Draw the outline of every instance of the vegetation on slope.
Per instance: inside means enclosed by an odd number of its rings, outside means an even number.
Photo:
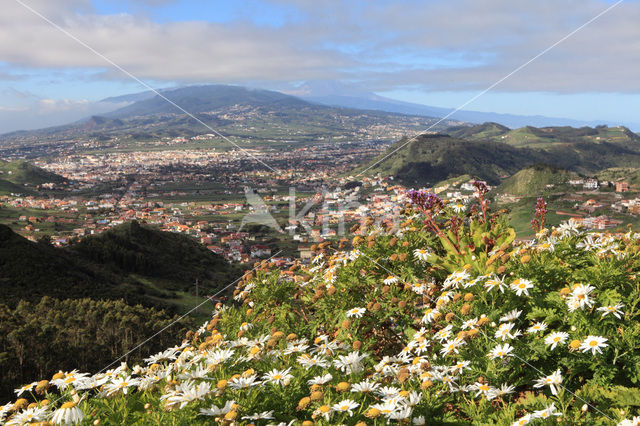
[[[221,257],[213,253],[188,236],[160,231],[134,222],[121,225],[102,234],[88,237],[66,248],[56,248],[44,241],[36,243],[29,241],[15,233],[8,226],[0,225],[0,296],[4,303],[14,306],[21,300],[36,302],[44,296],[62,299],[70,298],[123,299],[128,303],[167,308],[173,292],[193,290],[196,279],[200,280],[202,294],[214,291],[237,277],[239,269],[229,264]],[[150,280],[155,286],[147,285]]]
[[[66,180],[64,177],[47,171],[23,160],[19,160],[12,162],[6,162],[0,161],[0,177],[4,180],[11,182],[18,185],[27,185],[33,187],[47,183],[61,183]]]
[[[392,175],[408,185],[432,185],[437,182],[461,175],[467,174],[479,177],[493,184],[499,183],[501,176],[511,174],[528,165],[543,161],[544,155],[532,150],[515,148],[505,144],[492,142],[472,142],[453,138],[447,135],[423,135],[406,144],[406,139],[402,139],[393,145],[383,154],[370,163],[376,165],[367,171],[368,174],[375,174]],[[379,163],[385,156],[393,152],[393,154]]]
[[[471,126],[453,126],[446,129],[445,133],[456,138],[470,140],[495,140],[510,132],[511,129],[498,123],[487,122],[482,124]]]
[[[554,185],[565,184],[568,180],[577,178],[578,175],[556,167],[547,165],[536,165],[521,170],[503,181],[497,188],[497,193],[504,193],[517,196],[540,196],[544,192],[548,185]]]
[[[52,404],[35,403],[31,410],[41,419],[67,416],[89,424],[97,420],[106,424],[176,424],[219,423],[266,424],[282,422],[300,424],[383,424],[396,421],[417,424],[526,424],[533,420],[555,424],[612,424],[638,414],[640,366],[640,281],[640,235],[585,234],[572,222],[551,231],[544,229],[545,205],[539,201],[536,216],[537,239],[531,244],[516,243],[504,216],[492,213],[484,199],[485,189],[479,184],[477,205],[459,214],[434,195],[418,192],[409,193],[414,206],[406,208],[407,220],[396,230],[371,226],[353,240],[352,250],[335,250],[324,244],[311,266],[297,265],[288,272],[266,267],[245,276],[235,293],[236,306],[220,306],[212,319],[184,343],[149,358],[144,366],[114,369],[107,374],[87,376],[68,371],[39,384],[34,395],[22,394],[26,399],[8,404],[2,415],[19,419],[30,400],[46,397]]]
[[[84,371],[98,371],[131,350],[142,341],[172,323],[178,318],[154,309],[128,305],[121,301],[98,301],[89,299],[61,300],[44,297],[36,304],[22,301],[14,309],[0,303],[0,369],[4,372],[0,378],[0,395],[3,400],[11,398],[14,387],[56,373],[59,369],[67,370],[80,369]],[[122,361],[141,362],[146,353],[160,350],[176,341],[187,329],[193,327],[193,322],[187,317],[150,342],[148,346],[134,351]]]
[[[626,182],[635,187],[640,187],[640,168],[609,168],[601,171],[597,173],[597,178],[601,180],[609,181],[613,181],[613,182],[621,180]]]
[[[464,173],[476,176],[495,185],[499,183],[501,178],[508,176],[523,168],[538,164],[546,164],[580,173],[592,174],[606,168],[623,167],[636,167],[640,162],[640,137],[624,128],[610,129],[606,127],[573,129],[569,128],[527,128],[517,129],[503,135],[490,122],[484,125],[460,128],[456,127],[449,133],[463,136],[468,139],[460,139],[446,135],[423,135],[408,143],[406,139],[398,141],[384,153],[369,163],[375,166],[367,170],[367,174],[393,175],[408,186],[432,184]],[[527,137],[513,136],[526,134],[536,138],[534,143]],[[498,133],[491,137],[492,129]],[[517,141],[530,141],[521,143]]]
[[[595,144],[606,143],[612,144],[618,147],[634,151],[640,151],[640,136],[634,133],[625,127],[611,127],[604,126],[575,128],[567,126],[538,128],[529,126],[511,130],[496,123],[485,123],[480,125],[470,126],[458,126],[447,129],[446,133],[452,136],[469,140],[503,142],[513,146],[546,149],[559,146],[566,146],[576,144],[591,143]]]
[[[0,299],[6,304],[14,306],[21,300],[36,302],[43,296],[58,298],[81,298],[85,297],[102,298],[124,298],[132,302],[138,302],[139,298],[135,294],[134,288],[126,286],[126,282],[120,285],[117,276],[95,268],[95,266],[74,256],[66,250],[53,247],[45,242],[34,243],[15,233],[8,226],[0,225]]]
[[[17,185],[14,183],[4,179],[0,179],[0,195],[8,195],[13,193],[17,194],[32,195],[33,191],[23,186]]]
[[[70,247],[70,251],[92,261],[115,269],[148,277],[170,280],[176,288],[186,290],[191,288],[197,278],[205,289],[214,289],[233,280],[239,274],[240,269],[231,265],[222,257],[212,252],[192,238],[181,234],[160,231],[140,224],[136,221],[131,221],[113,228],[99,235],[86,237]]]

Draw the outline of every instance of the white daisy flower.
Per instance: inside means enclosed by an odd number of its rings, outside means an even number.
[[[33,382],[29,384],[28,384],[14,390],[14,391],[19,398],[24,392],[30,392],[36,385],[37,387],[37,382]]]
[[[263,380],[268,383],[276,384],[280,385],[281,384],[286,386],[290,381],[293,376],[294,375],[290,374],[291,368],[288,368],[284,370],[280,370],[274,369],[267,373],[263,376]]]
[[[551,405],[546,408],[542,410],[535,411],[532,415],[533,418],[547,419],[552,417],[553,416],[560,416],[563,414],[561,413],[556,411],[556,409],[554,403],[551,404]]]
[[[430,308],[425,311],[425,312],[421,320],[421,323],[426,324],[432,322],[435,316],[439,313],[438,309]]]
[[[374,392],[380,385],[379,383],[369,380],[365,380],[355,384],[351,386],[351,392],[364,392],[362,393]]]
[[[211,408],[205,409],[200,409],[200,415],[215,416],[223,416],[232,410],[234,405],[236,404],[235,400],[228,400],[222,408],[218,408],[216,405],[212,405]]]
[[[510,353],[512,352],[514,348],[510,345],[508,343],[503,345],[499,345],[492,349],[487,356],[493,359],[500,358],[502,358],[514,356]]]
[[[416,258],[420,261],[422,262],[427,261],[430,256],[432,256],[432,254],[431,250],[427,249],[415,249],[413,253]]]
[[[519,278],[510,283],[510,288],[519,296],[526,295],[524,296],[529,296],[528,290],[534,287],[533,283],[530,280]]]
[[[312,379],[308,380],[307,383],[309,386],[316,385],[323,385],[329,382],[333,379],[332,374],[328,373],[321,376],[316,376]]]
[[[534,388],[540,388],[545,386],[549,386],[551,391],[553,395],[557,395],[557,390],[556,385],[560,385],[562,382],[562,377],[560,368],[550,375],[537,379],[535,385],[534,383]]]
[[[615,316],[616,318],[621,319],[621,318],[624,314],[625,313],[620,310],[625,306],[621,303],[617,303],[616,305],[610,305],[597,308],[597,311],[603,312],[601,316],[601,317],[605,317],[606,315],[611,314]]]
[[[348,310],[346,314],[347,317],[352,317],[361,318],[366,311],[366,308],[355,308]]]
[[[546,336],[544,340],[545,344],[550,345],[551,345],[551,350],[554,350],[558,344],[562,344],[566,341],[569,336],[568,333],[564,332],[553,332]]]
[[[594,336],[590,335],[581,343],[580,348],[584,352],[591,350],[593,355],[597,353],[601,353],[602,349],[608,346],[605,342],[609,339],[599,336]]]
[[[487,292],[491,292],[494,288],[498,290],[503,293],[504,293],[504,289],[506,288],[506,284],[504,282],[504,278],[499,277],[494,275],[494,276],[485,281],[484,286],[487,291]]]
[[[519,318],[522,313],[523,312],[516,309],[515,309],[502,316],[500,319],[501,322],[505,322],[514,321],[518,318]]]
[[[345,399],[335,404],[331,407],[332,410],[337,412],[348,413],[350,417],[351,416],[353,415],[353,410],[359,407],[359,404],[354,401],[349,399]]]
[[[399,281],[398,277],[394,276],[389,276],[382,282],[386,285],[391,285],[396,283]]]
[[[531,333],[535,333],[543,331],[547,329],[547,324],[543,322],[537,322],[533,324],[527,329],[527,332]]]
[[[349,374],[353,373],[357,373],[361,371],[363,367],[362,362],[367,356],[366,354],[361,354],[357,351],[353,351],[347,355],[339,355],[338,359],[334,359],[333,363],[335,367],[345,373]]]
[[[60,408],[55,411],[51,420],[54,424],[63,424],[67,425],[80,423],[84,418],[84,414],[78,406],[77,408],[77,403],[70,401],[63,403]]]
[[[253,421],[262,420],[270,420],[276,418],[272,415],[274,414],[274,410],[269,410],[271,411],[264,411],[259,413],[255,413],[251,415],[242,417],[243,420],[249,420]]]

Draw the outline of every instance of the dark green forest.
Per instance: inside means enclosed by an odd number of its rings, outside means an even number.
[[[201,296],[214,293],[242,275],[243,268],[229,264],[226,260],[206,249],[190,236],[160,231],[152,227],[134,221],[116,227],[99,235],[87,237],[64,248],[54,247],[45,238],[38,242],[29,241],[6,226],[0,224],[0,372],[0,402],[11,400],[13,389],[23,384],[52,374],[60,370],[79,369],[83,371],[96,372],[169,324],[188,308],[175,301],[194,294],[197,279]],[[133,362],[178,342],[186,329],[192,329],[197,325],[191,317],[187,317],[130,355],[129,360]]]
[[[14,309],[0,303],[0,372],[0,400],[4,402],[14,399],[13,389],[29,382],[47,378],[60,370],[68,371],[75,370],[97,372],[133,348],[138,344],[173,322],[177,317],[160,310],[129,305],[121,301],[94,300],[86,298],[61,300],[44,297],[37,303],[21,301]],[[192,320],[186,317],[153,339],[121,361],[138,362],[145,357],[180,342],[186,331],[195,327]],[[119,366],[119,362],[111,367]]]

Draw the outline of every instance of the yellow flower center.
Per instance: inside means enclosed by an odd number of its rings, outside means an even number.
[[[554,337],[553,341],[555,342],[559,342],[561,339],[561,337],[559,336],[555,336],[557,337]]]
[[[59,407],[62,409],[68,409],[72,408],[76,406],[76,403],[72,401],[68,401],[61,405],[63,406]]]
[[[589,342],[589,346],[594,347],[598,345],[598,342],[594,340],[593,340]]]

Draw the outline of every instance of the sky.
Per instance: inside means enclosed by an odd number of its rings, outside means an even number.
[[[105,98],[143,91],[147,88],[106,61],[103,56],[155,89],[207,83],[234,84],[304,94],[303,87],[332,87],[334,93],[363,94],[370,93],[426,105],[455,108],[487,89],[552,45],[563,41],[465,107],[469,110],[557,117],[625,124],[640,129],[640,0],[542,0],[254,0],[2,0],[0,19],[0,133],[62,124],[115,109],[118,105],[99,101]],[[566,39],[569,34],[616,3],[615,7]]]

